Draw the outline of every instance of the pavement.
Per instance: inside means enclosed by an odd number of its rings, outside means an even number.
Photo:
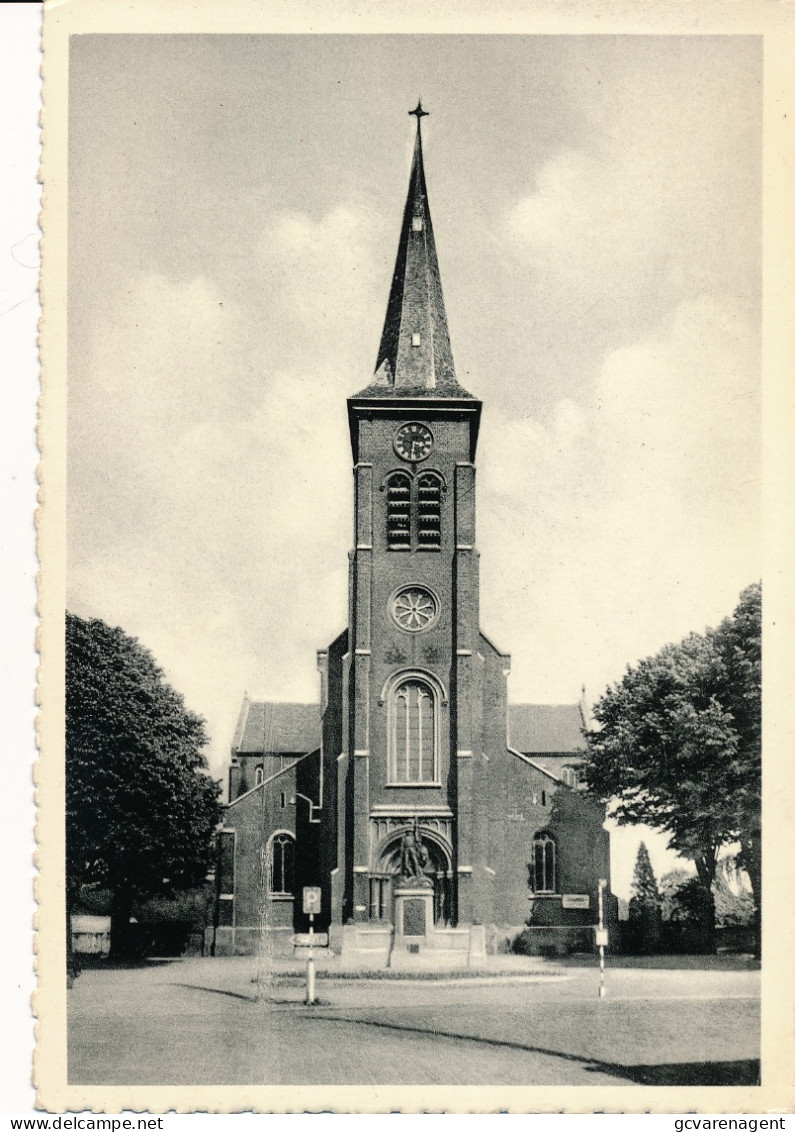
[[[608,965],[605,998],[598,997],[598,970],[592,958],[555,963],[515,956],[499,956],[477,977],[404,979],[350,978],[327,958],[317,984],[318,1005],[306,1006],[301,962],[283,961],[265,969],[252,958],[196,959],[84,971],[68,995],[69,1081],[73,1084],[140,1085],[333,1084],[483,1085],[754,1084],[759,1074],[759,973],[750,962],[709,958],[680,966]]]

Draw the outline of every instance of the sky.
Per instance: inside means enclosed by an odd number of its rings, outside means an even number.
[[[514,702],[573,702],[584,685],[591,703],[635,661],[730,614],[742,588],[760,577],[761,38],[724,36],[80,36],[72,40],[69,144],[68,609],[119,625],[149,648],[189,706],[208,720],[210,769],[221,776],[242,696],[317,701],[315,655],[346,623],[347,551],[352,540],[352,481],[345,398],[368,384],[376,359],[408,180],[417,96],[431,115],[422,122],[426,172],[457,378],[485,403],[477,464],[482,629],[513,658],[508,694]]]

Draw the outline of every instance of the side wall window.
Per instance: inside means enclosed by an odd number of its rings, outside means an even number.
[[[572,788],[578,789],[583,780],[581,768],[576,765],[568,765],[563,768],[562,775],[563,781]]]
[[[556,843],[547,833],[543,832],[535,835],[533,842],[531,872],[533,889],[536,894],[552,893],[556,892]]]
[[[275,897],[292,897],[294,888],[294,838],[288,833],[284,832],[274,835],[271,842],[270,865],[270,896]]]

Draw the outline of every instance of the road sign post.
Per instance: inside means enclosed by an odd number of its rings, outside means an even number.
[[[320,911],[321,905],[321,888],[313,886],[303,887],[303,911],[310,917],[307,966],[306,1005],[312,1005],[316,1003],[315,986],[315,967],[313,947],[314,937],[314,915]]]
[[[310,938],[307,963],[307,981],[306,1004],[311,1006],[316,1002],[315,991],[315,967],[312,941],[314,914],[310,913],[310,923],[309,934]]]
[[[607,932],[604,927],[604,893],[607,883],[606,879],[599,879],[598,886],[598,928],[596,932],[596,940],[599,950],[600,972],[600,980],[599,984],[598,997],[602,998],[606,995],[605,980],[604,955],[604,951],[607,940]]]

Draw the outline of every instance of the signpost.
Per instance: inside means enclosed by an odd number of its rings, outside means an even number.
[[[598,995],[601,998],[605,996],[606,990],[604,980],[604,949],[608,942],[608,933],[604,926],[604,891],[608,882],[604,879],[599,879],[598,886],[598,927],[596,931],[596,943],[599,949],[600,967],[600,979]]]
[[[565,909],[590,909],[590,898],[589,894],[564,894],[562,898],[562,907]]]
[[[293,943],[295,947],[315,947],[326,948],[329,946],[328,933],[312,932],[314,933],[296,933],[293,937]]]
[[[305,886],[303,890],[303,912],[309,916],[310,925],[308,936],[307,980],[306,1005],[312,1005],[316,1003],[315,988],[315,969],[313,948],[314,940],[314,916],[321,911],[321,887]]]
[[[304,914],[311,915],[319,914],[321,910],[321,887],[303,887],[303,910]]]

